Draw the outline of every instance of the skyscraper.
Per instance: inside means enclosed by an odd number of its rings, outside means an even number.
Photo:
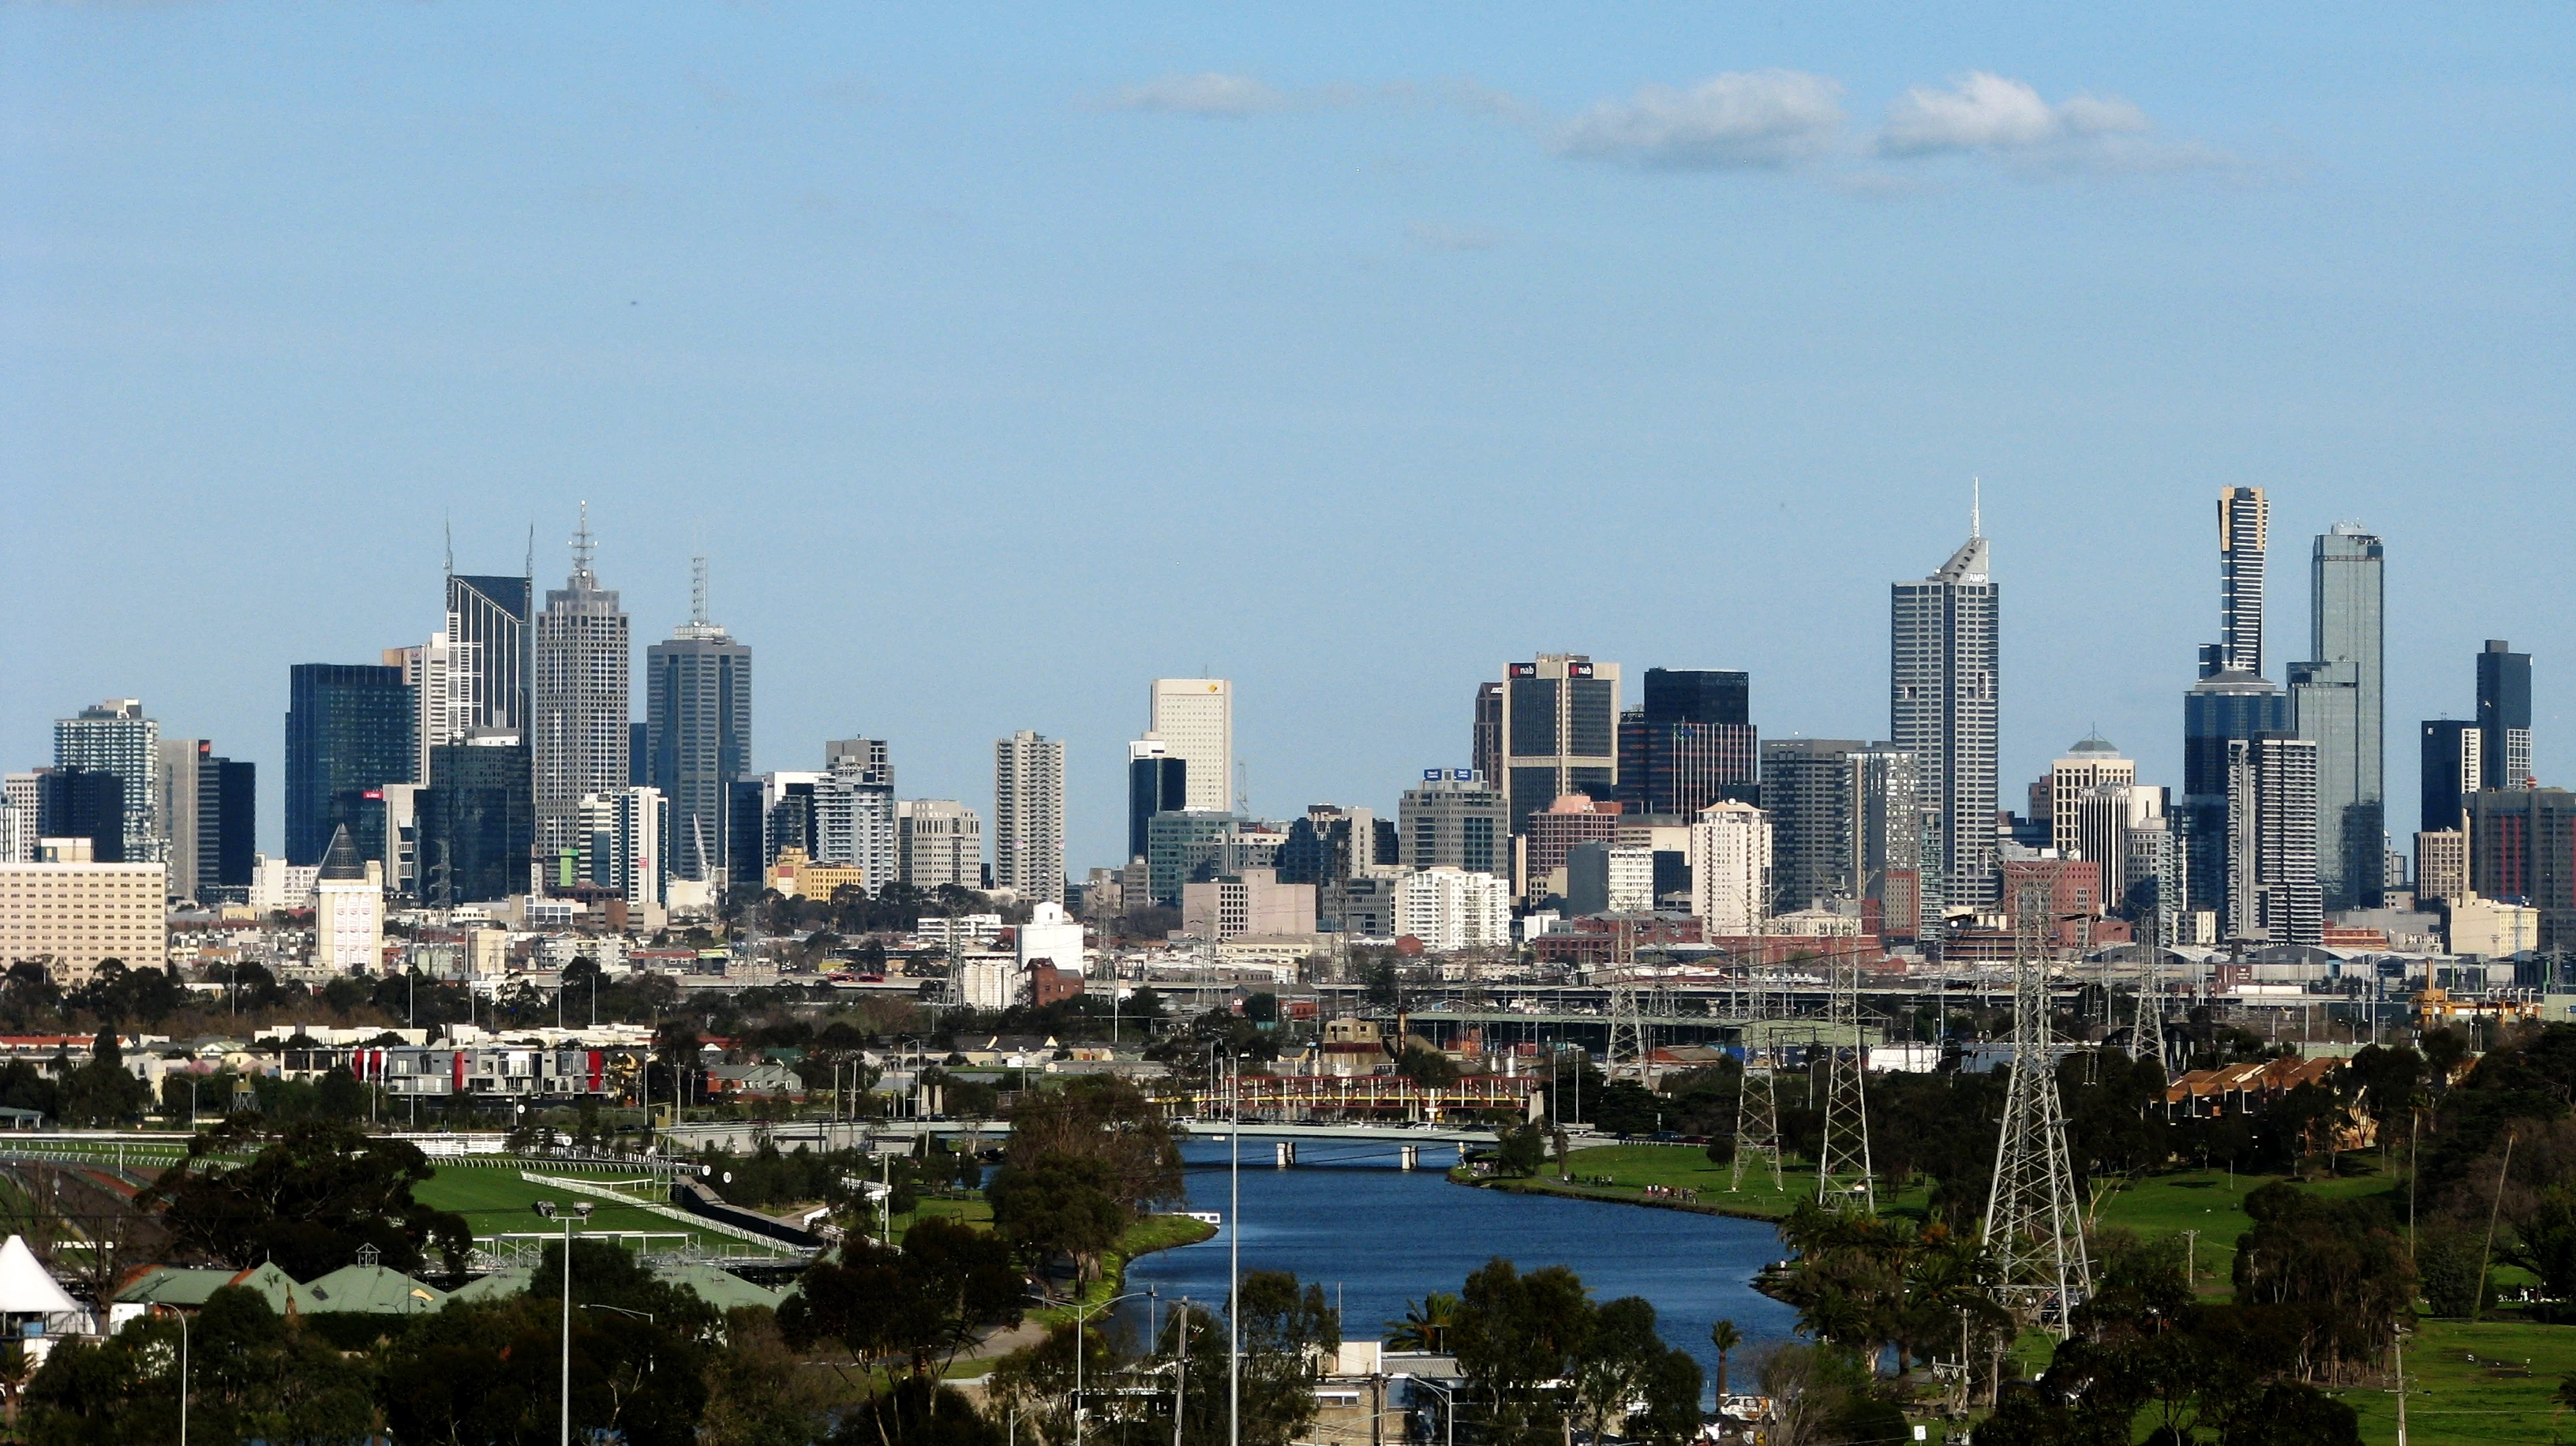
[[[669,817],[669,805],[658,790],[648,787],[625,787],[585,796],[580,802],[580,875],[595,886],[614,890],[631,905],[646,906],[663,903],[666,874],[664,845]]]
[[[1402,864],[1415,869],[1449,866],[1508,878],[1512,872],[1511,829],[1507,799],[1474,769],[1424,769],[1421,782],[1400,796],[1397,829]]]
[[[707,619],[705,559],[693,559],[692,616],[671,637],[646,649],[646,751],[649,782],[669,800],[672,834],[666,845],[673,877],[711,881],[726,877],[726,787],[747,772],[752,746],[752,651]]]
[[[254,764],[213,756],[208,739],[163,739],[159,741],[159,810],[166,842],[167,881],[172,897],[208,904],[235,902],[232,892],[246,890],[252,879],[255,841]]]
[[[1768,907],[1774,913],[1805,909],[1820,901],[1858,898],[1862,884],[1860,861],[1861,799],[1854,757],[1867,746],[1860,740],[1774,738],[1763,743],[1761,806],[1771,822],[1773,895]]]
[[[122,799],[122,861],[136,863],[161,861],[163,844],[158,809],[158,723],[144,716],[138,699],[111,699],[83,710],[74,718],[56,720],[54,734],[54,766],[112,773],[120,783]]]
[[[383,857],[382,809],[368,810],[368,793],[389,784],[415,781],[417,703],[400,665],[302,664],[290,668],[290,706],[285,719],[285,849],[289,865],[319,865],[337,827],[346,824],[362,857]],[[359,837],[373,818],[374,836]]]
[[[2512,789],[2534,787],[2531,745],[2530,655],[2511,652],[2507,640],[2490,639],[2476,658],[2477,719],[2482,735],[2483,788]]]
[[[630,625],[615,592],[601,589],[591,566],[595,549],[584,504],[581,525],[573,541],[574,566],[564,589],[550,591],[535,624],[532,753],[537,850],[548,878],[558,877],[558,856],[576,848],[581,797],[630,787]]]
[[[2482,791],[2474,796],[2467,843],[2470,888],[2485,898],[2518,900],[2539,911],[2539,945],[2556,951],[2576,942],[2576,793],[2556,788],[2509,788]]]
[[[1935,574],[1921,581],[1892,584],[1891,740],[1895,748],[1916,754],[1946,903],[1973,907],[1995,898],[1993,817],[1996,809],[1999,699],[1999,590],[1990,575],[1988,542],[1972,520],[1972,535]]]
[[[54,767],[36,775],[38,795],[37,831],[40,838],[76,838],[88,840],[90,860],[100,863],[144,862],[125,858],[128,816],[121,777],[109,770],[78,767]]]
[[[953,800],[909,800],[897,803],[902,882],[925,891],[951,885],[972,890],[980,885],[982,857],[982,829],[979,815]]]
[[[2220,493],[2218,508],[2222,595],[2221,641],[2200,648],[2199,679],[2185,696],[2184,791],[2181,819],[2189,907],[2214,909],[2222,919],[2236,919],[2239,910],[2231,894],[2230,747],[2236,742],[2292,732],[2289,697],[2261,675],[2263,647],[2263,573],[2268,534],[2268,502],[2260,488],[2234,488]]]
[[[1231,791],[1234,785],[1231,684],[1228,680],[1211,678],[1168,678],[1153,680],[1149,692],[1148,735],[1162,739],[1169,755],[1186,761],[1188,808],[1226,810],[1232,807]]]
[[[464,739],[431,750],[430,787],[417,795],[419,897],[434,907],[498,901],[529,891],[534,831],[530,752],[515,730],[471,730]]]
[[[2315,539],[2311,571],[2311,660],[2289,666],[2290,712],[2296,733],[2317,743],[2319,879],[2324,909],[2336,911],[2376,905],[2383,889],[2385,852],[2383,548],[2381,540],[2349,524],[2340,524]]]
[[[1503,694],[1501,788],[1509,801],[1514,833],[1522,832],[1531,813],[1549,808],[1560,796],[1579,794],[1606,802],[1618,798],[1617,736],[1621,672],[1617,663],[1596,663],[1582,654],[1541,654],[1532,661],[1509,664]]]
[[[1729,801],[1704,809],[1691,826],[1689,846],[1694,911],[1710,935],[1741,935],[1761,932],[1772,893],[1772,827],[1766,812],[1749,804]]]
[[[1185,758],[1174,755],[1165,739],[1151,733],[1128,744],[1128,843],[1130,860],[1146,856],[1149,822],[1156,813],[1188,809],[1189,762]]]
[[[2136,783],[2136,764],[2119,753],[2114,745],[2095,734],[2076,742],[2052,764],[2050,779],[2051,813],[2051,845],[2063,857],[2098,859],[2106,864],[2106,887],[2116,885],[2116,860],[2109,854],[2085,850],[2080,799],[2086,789],[2107,785],[2125,786]],[[2099,834],[2092,841],[2098,849],[2109,841]]]
[[[1756,731],[1749,721],[1749,675],[1740,671],[1650,669],[1645,673],[1643,706],[1623,712],[1620,721],[1618,795],[1629,811],[1690,817],[1709,804],[1728,798],[1752,802],[1756,789]]]
[[[2321,943],[2322,899],[2319,882],[2316,818],[2317,745],[2313,740],[2274,734],[2228,742],[2227,929],[2229,936],[2311,947]]]
[[[854,738],[826,741],[825,750],[826,773],[814,788],[814,844],[811,856],[816,863],[859,867],[867,889],[872,893],[897,880],[902,867],[889,745],[883,740]]]
[[[2428,832],[2463,828],[2468,809],[2467,797],[2485,787],[2483,764],[2483,731],[2472,721],[2440,719],[2420,723],[2419,791],[2420,795],[2419,831]]]
[[[470,647],[470,727],[483,730],[502,729],[524,733],[529,728],[532,578],[525,576],[459,575],[450,571],[446,577],[446,636],[449,642]]]
[[[1062,902],[1064,885],[1064,744],[1025,729],[995,743],[994,884],[1015,891],[1022,902]]]
[[[1488,681],[1479,684],[1474,703],[1470,766],[1475,773],[1499,787],[1503,778],[1503,683]]]
[[[479,644],[454,641],[443,632],[420,645],[383,650],[382,664],[403,668],[405,683],[413,689],[417,708],[415,778],[427,778],[429,749],[462,738],[467,730],[476,727],[476,694],[480,685]]]

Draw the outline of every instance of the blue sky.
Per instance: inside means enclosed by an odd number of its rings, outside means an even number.
[[[263,836],[274,846],[287,666],[365,660],[436,627],[443,524],[464,570],[515,570],[534,524],[540,578],[558,577],[580,499],[645,642],[684,618],[689,553],[711,554],[716,617],[758,649],[760,767],[813,767],[826,736],[890,737],[903,792],[990,804],[990,740],[1026,726],[1069,741],[1072,867],[1116,861],[1121,757],[1156,674],[1231,675],[1254,808],[1277,817],[1324,800],[1388,807],[1420,766],[1464,763],[1473,686],[1533,651],[1579,650],[1626,665],[1747,667],[1766,735],[1884,733],[1887,582],[1930,572],[1962,538],[1975,475],[2004,593],[2006,797],[2091,724],[2178,786],[2180,693],[2216,624],[2213,495],[2230,484],[2273,491],[2272,659],[2305,656],[2307,537],[2355,519],[2388,539],[2392,820],[2413,826],[2413,720],[2469,710],[2472,652],[2491,635],[2534,652],[2542,779],[2570,772],[2571,257],[2576,21],[2564,8],[1944,7],[962,7],[24,4],[0,16],[0,454],[10,624],[0,636],[0,763],[44,762],[52,717],[114,694],[263,767]]]

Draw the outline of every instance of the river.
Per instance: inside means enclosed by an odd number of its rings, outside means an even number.
[[[1760,1221],[1538,1195],[1512,1195],[1451,1184],[1431,1161],[1450,1162],[1453,1152],[1423,1148],[1425,1169],[1400,1171],[1394,1143],[1301,1141],[1297,1167],[1276,1169],[1269,1141],[1245,1140],[1241,1181],[1242,1268],[1290,1271],[1341,1301],[1346,1339],[1381,1338],[1408,1302],[1435,1290],[1457,1292],[1468,1274],[1498,1255],[1525,1270],[1563,1264],[1578,1272],[1596,1302],[1636,1294],[1653,1304],[1665,1343],[1690,1350],[1715,1384],[1709,1328],[1719,1318],[1732,1318],[1745,1340],[1732,1358],[1739,1374],[1760,1349],[1791,1337],[1795,1311],[1751,1288],[1753,1274],[1784,1252],[1773,1227]],[[1128,1289],[1217,1304],[1226,1294],[1229,1220],[1210,1240],[1134,1261],[1127,1274]],[[1192,1210],[1227,1211],[1226,1143],[1193,1140],[1183,1145],[1186,1190]],[[1120,1307],[1121,1322],[1143,1326],[1142,1301]]]

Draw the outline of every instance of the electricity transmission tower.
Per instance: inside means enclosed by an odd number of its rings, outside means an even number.
[[[1635,972],[1632,925],[1623,919],[1616,924],[1609,998],[1608,1074],[1616,1078],[1624,1067],[1632,1067],[1640,1083],[1648,1080],[1650,1042],[1644,1021],[1640,987]]]
[[[1828,1208],[1841,1209],[1857,1204],[1864,1213],[1876,1213],[1866,1114],[1866,1046],[1861,1030],[1857,957],[1845,954],[1828,963],[1828,997],[1824,1046],[1826,1072],[1822,1143],[1819,1153],[1819,1201]]]
[[[2164,1033],[2164,1005],[2160,931],[2161,900],[2156,906],[2143,911],[2140,918],[2146,938],[2143,975],[2139,983],[2129,1051],[2132,1062],[2152,1056],[2161,1066],[2168,1063]]]
[[[1776,1190],[1785,1190],[1776,1100],[1777,1035],[1763,1036],[1754,1026],[1765,1018],[1759,978],[1747,970],[1748,1004],[1744,1034],[1744,1055],[1730,1192],[1740,1189],[1750,1155],[1767,1159]]]
[[[2090,1292],[2090,1275],[2068,1149],[2066,1124],[2055,1076],[2049,1017],[2048,969],[2041,944],[2048,910],[2044,890],[2025,886],[2017,902],[2014,1023],[2010,1078],[1982,1243],[1996,1261],[1999,1294],[2020,1319],[2035,1321],[2065,1338],[2073,1310]]]

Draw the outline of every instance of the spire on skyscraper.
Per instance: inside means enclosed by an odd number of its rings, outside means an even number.
[[[580,519],[578,529],[571,543],[574,560],[574,578],[577,582],[590,576],[595,549],[595,540],[588,527],[587,520],[587,501],[580,502]]]

